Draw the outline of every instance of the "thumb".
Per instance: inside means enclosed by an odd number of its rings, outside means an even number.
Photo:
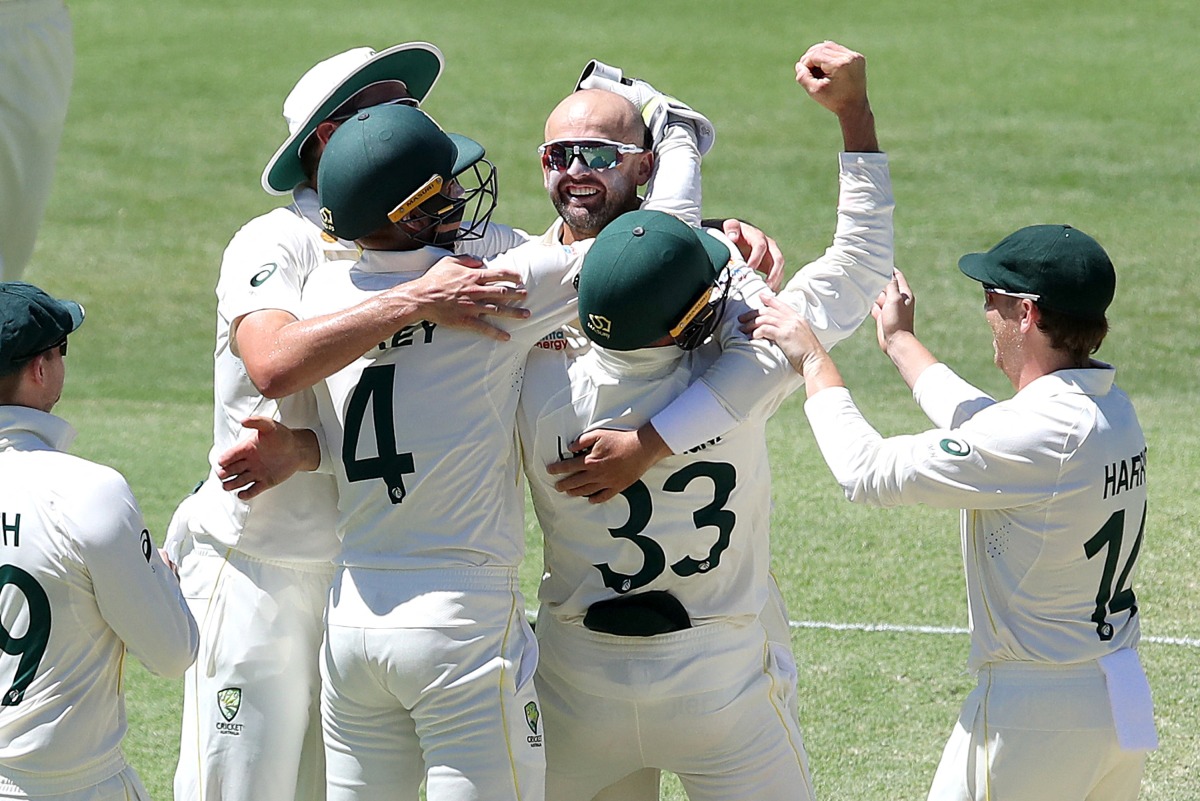
[[[264,417],[250,417],[242,421],[242,428],[253,430],[262,433],[267,433],[277,424],[273,419]]]
[[[600,439],[600,435],[596,430],[584,432],[579,438],[570,444],[569,448],[574,452],[586,450],[590,448]]]

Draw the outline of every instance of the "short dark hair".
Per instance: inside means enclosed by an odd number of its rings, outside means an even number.
[[[12,405],[21,382],[21,374],[29,362],[25,362],[16,368],[0,375],[0,405]]]
[[[301,147],[299,153],[299,159],[303,170],[309,184],[315,187],[321,153],[321,149],[317,147],[318,141],[316,136],[312,135]]]
[[[1068,353],[1076,363],[1086,364],[1088,357],[1099,349],[1109,329],[1107,318],[1103,316],[1098,319],[1087,319],[1039,306],[1038,329],[1048,337],[1051,347]]]

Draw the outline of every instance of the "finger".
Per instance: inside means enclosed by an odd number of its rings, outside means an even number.
[[[517,270],[510,268],[491,268],[480,269],[474,277],[477,283],[486,283],[507,282],[515,284],[519,287],[523,287],[524,283],[522,274]]]
[[[768,254],[768,250],[765,238],[757,237],[750,241],[751,247],[751,252],[746,260],[747,264],[751,269],[768,274],[770,265],[767,265],[767,269],[763,269],[764,260]]]
[[[741,314],[738,318],[739,322],[744,324],[753,323],[762,312],[757,309],[752,309]]]
[[[512,319],[527,319],[531,313],[528,308],[524,307],[493,303],[478,303],[480,313],[485,314]]]
[[[254,485],[249,488],[237,493],[239,499],[248,501],[256,497],[266,491],[270,487],[260,483]]]
[[[593,446],[603,438],[602,430],[599,429],[585,432],[567,447],[574,453],[581,453],[590,451]]]
[[[579,456],[562,460],[547,465],[547,472],[551,475],[566,475],[576,473],[584,468],[584,456]]]
[[[587,496],[589,503],[596,504],[606,502],[616,497],[619,493],[616,489],[608,488]]]
[[[499,341],[507,341],[512,337],[509,333],[498,327],[490,324],[477,317],[465,316],[459,320],[458,327],[484,336]]]
[[[242,428],[259,432],[261,434],[268,434],[277,424],[275,420],[265,417],[249,417],[242,421]]]
[[[785,273],[785,259],[775,240],[768,238],[768,247],[772,265],[767,281],[768,285],[774,292],[778,292],[783,284]]]
[[[903,273],[898,269],[894,269],[894,279],[900,292],[911,298],[915,297]]]
[[[244,474],[240,474],[227,479],[222,479],[222,488],[226,491],[232,491],[249,485],[254,482]]]
[[[238,454],[223,454],[223,459],[219,461],[214,471],[216,476],[221,479],[248,472],[251,468],[250,462]]]
[[[554,486],[557,492],[561,492],[573,497],[579,497],[588,495],[600,489],[592,480],[586,477],[581,472],[557,481]]]
[[[751,331],[744,332],[750,335],[754,339],[769,340],[777,343],[781,335],[781,328],[773,323],[763,321],[759,324]]]
[[[777,296],[772,296],[764,298],[764,304],[767,308],[782,312],[790,311],[791,307]]]

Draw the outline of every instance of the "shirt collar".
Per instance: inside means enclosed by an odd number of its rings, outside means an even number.
[[[49,413],[27,407],[26,406],[0,406],[0,450],[45,450],[49,449],[65,451],[76,437],[76,432],[71,425],[61,418]]]
[[[1022,397],[1032,397],[1049,396],[1066,392],[1095,396],[1103,396],[1109,393],[1115,383],[1116,369],[1112,365],[1093,359],[1088,367],[1054,371],[1038,378],[1031,382],[1017,394]]]

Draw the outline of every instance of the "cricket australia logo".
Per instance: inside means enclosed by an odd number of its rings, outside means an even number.
[[[542,747],[542,736],[538,731],[540,715],[536,702],[530,701],[524,707],[525,718],[532,734],[527,737],[527,741],[530,746],[536,748]]]
[[[242,692],[240,688],[226,688],[221,690],[217,694],[218,706],[219,710],[226,721],[232,721],[236,716],[240,708],[241,698]]]
[[[320,214],[322,222],[325,228],[332,230],[333,226],[333,213],[326,207],[322,206],[320,209]]]
[[[234,687],[230,687],[217,691],[217,698],[218,709],[224,720],[216,722],[216,729],[218,733],[235,736],[239,736],[244,725],[232,722],[239,712],[242,698],[242,689]]]
[[[610,319],[601,315],[589,314],[587,322],[589,328],[593,333],[605,338],[609,338],[611,334],[612,324]]]

